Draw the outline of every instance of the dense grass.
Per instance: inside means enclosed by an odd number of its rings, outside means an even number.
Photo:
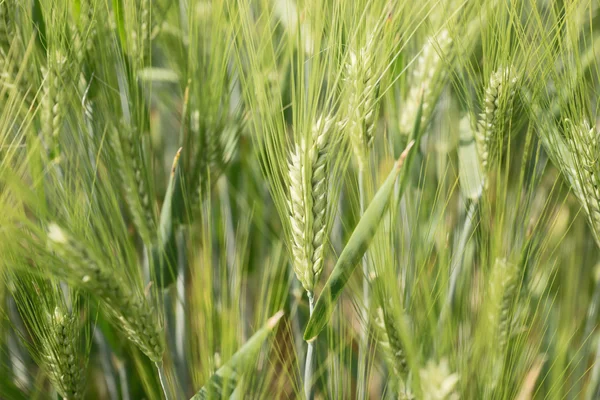
[[[493,0],[471,1],[307,0],[0,0],[0,399],[376,398],[397,399],[596,399],[600,397],[600,251],[600,132],[597,127],[600,89],[600,19],[597,1]]]

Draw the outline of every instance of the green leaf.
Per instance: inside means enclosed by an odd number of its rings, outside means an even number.
[[[191,400],[202,400],[207,399],[222,398],[224,394],[229,393],[234,390],[239,380],[240,374],[255,364],[255,359],[262,345],[276,326],[283,315],[283,311],[279,311],[267,321],[267,323],[259,330],[234,354],[230,360],[215,372],[200,390]]]
[[[34,0],[32,7],[32,18],[34,26],[34,29],[37,33],[36,37],[40,45],[45,52],[47,48],[46,28],[44,19],[41,5],[39,0]]]
[[[154,246],[152,250],[154,277],[158,286],[164,288],[170,285],[175,279],[176,274],[177,254],[176,231],[182,220],[184,207],[184,198],[182,184],[182,170],[180,160],[182,148],[180,148],[176,154],[172,167],[170,177],[161,211],[158,235],[158,243]]]
[[[409,178],[411,175],[411,170],[417,151],[413,152],[410,152],[406,158],[405,162],[406,166],[402,171],[400,175],[395,204],[395,209],[398,209],[400,201],[408,183]],[[421,127],[421,123],[423,112],[423,92],[421,92],[419,106],[416,115],[412,133],[409,139],[409,144],[414,143],[415,148],[419,149],[424,130]]]
[[[161,82],[165,82],[178,83],[180,79],[177,73],[171,69],[163,68],[150,67],[146,67],[138,72],[138,77],[143,81]]]
[[[484,178],[481,169],[474,137],[467,118],[461,120],[460,134],[460,138],[458,150],[459,160],[459,178],[461,194],[466,198],[473,200],[477,200],[481,196]]]
[[[336,301],[356,266],[366,251],[379,225],[391,196],[397,178],[415,142],[411,140],[383,184],[377,192],[353,232],[347,244],[343,250],[336,264],[332,273],[328,279],[322,292],[318,299],[312,316],[309,321],[304,334],[304,339],[308,341],[314,340],[328,322],[333,311],[333,307]]]
[[[116,25],[118,34],[121,44],[122,49],[125,51],[127,48],[125,24],[124,9],[123,5],[122,0],[113,0],[112,2]]]

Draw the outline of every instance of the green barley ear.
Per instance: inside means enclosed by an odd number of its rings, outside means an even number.
[[[408,364],[402,341],[397,323],[394,317],[385,305],[377,307],[373,325],[377,333],[378,343],[381,347],[382,352],[390,369],[394,374],[397,381],[400,382],[404,380],[408,372]]]
[[[49,153],[50,160],[59,163],[61,154],[60,143],[60,136],[62,129],[66,109],[64,84],[67,72],[67,58],[61,53],[57,51],[49,53],[47,67],[42,69],[43,79],[42,91],[41,122],[43,138]]]
[[[419,371],[422,391],[422,399],[427,400],[456,400],[460,398],[457,392],[457,385],[460,379],[459,373],[452,373],[447,359],[444,358],[437,362],[433,360],[429,360],[424,368]]]
[[[581,204],[588,218],[596,242],[600,245],[600,172],[597,165],[598,159],[598,152],[600,148],[599,134],[596,128],[590,125],[588,121],[584,120],[577,124],[566,118],[565,125],[569,133],[566,145],[568,149],[568,154],[563,152],[563,171],[571,184],[573,192]]]
[[[145,355],[155,362],[161,362],[164,349],[162,330],[157,321],[153,309],[140,290],[131,289],[127,284],[123,275],[117,271],[107,267],[108,263],[100,256],[91,252],[81,243],[77,241],[64,230],[53,222],[48,227],[48,246],[63,263],[55,273],[77,287],[85,290],[103,301],[114,320],[132,342],[136,344]]]
[[[407,168],[411,165],[404,165],[415,142],[410,142],[377,192],[358,223],[342,252],[316,303],[314,311],[310,318],[304,333],[304,340],[313,341],[324,328],[330,319],[335,304],[356,266],[366,251],[378,228],[387,206],[397,179],[403,167]]]
[[[58,392],[66,399],[78,399],[83,398],[84,382],[84,377],[79,360],[78,332],[79,328],[75,316],[64,309],[57,307],[51,317],[50,328],[47,336],[43,339],[47,342],[42,344],[45,354],[43,355],[46,360],[50,378]]]
[[[439,94],[439,86],[444,74],[445,60],[450,50],[452,43],[452,39],[447,29],[444,29],[435,36],[428,38],[422,49],[412,73],[410,83],[411,85],[408,93],[402,104],[402,108],[400,118],[400,131],[406,134],[410,133],[415,121],[419,107],[422,107],[421,118],[421,126],[423,130],[429,118]]]
[[[296,145],[289,162],[289,196],[288,205],[291,223],[292,250],[294,271],[306,291],[312,293],[323,269],[325,244],[327,239],[326,224],[326,213],[328,202],[328,154],[331,137],[336,126],[332,117],[328,116],[319,118],[312,128],[310,147],[303,139]]]
[[[47,278],[41,278],[28,272],[32,267],[27,264],[27,269],[21,270],[19,274],[8,276],[13,297],[26,330],[29,335],[23,335],[23,339],[30,348],[31,354],[42,370],[47,376],[58,393],[65,399],[83,399],[85,388],[85,374],[87,367],[90,348],[89,333],[85,325],[80,322],[80,313],[85,314],[86,308],[82,298],[77,292],[65,290],[56,282]]]
[[[478,122],[478,128],[475,135],[479,157],[485,175],[487,175],[489,171],[494,149],[494,145],[498,140],[502,138],[501,132],[507,128],[511,110],[512,102],[514,98],[518,79],[514,70],[512,67],[501,67],[492,73],[485,91],[483,109]]]
[[[154,234],[156,227],[154,205],[150,193],[146,176],[145,166],[143,154],[143,146],[135,141],[133,130],[124,123],[120,123],[118,128],[112,128],[108,135],[109,144],[120,175],[121,182],[127,204],[132,217],[133,222],[140,236],[145,244],[151,243],[156,235]]]
[[[510,314],[515,293],[518,285],[519,271],[517,265],[504,259],[496,259],[492,269],[489,281],[484,308],[485,317],[484,328],[488,334],[495,338],[494,343],[500,345],[497,346],[498,354],[502,354],[508,341],[508,334],[510,327]]]
[[[378,87],[377,83],[379,77],[376,70],[375,59],[378,36],[375,31],[368,35],[365,45],[358,49],[349,50],[345,80],[348,91],[346,128],[348,132],[351,144],[360,168],[363,169],[367,162],[369,151],[373,143],[377,109]]]

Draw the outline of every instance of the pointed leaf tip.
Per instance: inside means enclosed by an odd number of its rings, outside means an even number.
[[[336,302],[358,263],[367,250],[379,226],[388,205],[396,180],[404,168],[410,167],[412,157],[410,151],[416,141],[411,141],[380,187],[357,224],[353,232],[341,253],[332,272],[318,298],[312,315],[309,320],[304,333],[304,339],[308,342],[313,341],[327,324],[333,312]],[[408,165],[403,165],[405,160]]]
[[[267,323],[266,323],[269,328],[269,329],[273,329],[278,323],[283,316],[284,314],[283,310],[281,310],[279,311],[267,320]]]
[[[181,147],[180,147],[177,152],[174,158],[171,171],[171,176],[174,176],[176,169],[178,165],[179,159],[183,148]]]
[[[396,169],[400,169],[404,163],[410,151],[414,145],[415,144],[415,140],[411,140],[408,144],[405,149],[400,156],[396,163]]]

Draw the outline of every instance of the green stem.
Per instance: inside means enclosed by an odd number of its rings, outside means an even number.
[[[367,349],[368,343],[369,317],[368,315],[370,304],[369,270],[368,266],[367,251],[362,258],[363,280],[362,284],[363,288],[363,299],[364,305],[362,311],[362,319],[365,324],[365,328],[361,332],[358,357],[358,391],[357,398],[360,399],[366,398],[367,384],[366,370],[367,368]],[[364,213],[366,202],[366,193],[364,185],[365,181],[365,170],[361,167],[359,170],[358,181],[359,191],[360,213],[361,217]]]
[[[184,232],[180,229],[177,233],[178,271],[176,282],[175,317],[174,331],[176,368],[179,382],[184,393],[188,387],[189,379],[186,360],[186,315],[185,311],[186,303],[186,268],[187,264],[186,251],[186,245]]]
[[[596,353],[592,370],[590,374],[590,378],[585,398],[586,400],[590,400],[597,399],[600,392],[599,388],[600,376],[600,342],[599,340],[596,349]]]
[[[119,381],[121,386],[121,399],[124,400],[130,400],[129,391],[127,372],[124,364],[120,362],[117,368],[117,372],[119,377]]]
[[[585,372],[586,362],[585,362],[593,331],[595,327],[598,314],[598,308],[600,304],[600,282],[597,282],[593,295],[591,303],[588,310],[584,333],[583,337],[585,341],[580,352],[583,356],[576,367],[576,373],[575,377],[580,378],[575,385],[575,390],[580,388]],[[590,379],[585,399],[590,400],[596,398],[598,390],[598,383],[600,380],[600,342],[598,343],[593,367],[590,373]],[[578,391],[574,393],[579,393],[579,389]]]
[[[170,399],[167,388],[167,382],[166,375],[162,361],[161,363],[157,362],[156,365],[162,390],[164,395],[164,399],[166,400],[170,400]]]
[[[301,329],[300,315],[298,312],[299,304],[302,298],[303,290],[298,280],[294,279],[292,283],[291,300],[290,315],[291,325],[294,337],[294,342],[296,353],[300,357],[302,351],[303,333]],[[300,360],[298,365],[302,365],[305,360]]]
[[[114,373],[110,360],[111,352],[104,336],[98,328],[96,328],[93,335],[95,343],[98,347],[101,367],[102,367],[104,377],[107,391],[110,399],[118,399],[116,379]]]
[[[462,232],[461,233],[456,251],[452,259],[451,266],[451,273],[448,293],[447,298],[442,310],[438,327],[445,326],[445,322],[451,312],[454,305],[457,284],[462,274],[464,261],[464,254],[467,242],[471,235],[472,231],[474,218],[477,210],[478,202],[471,202],[468,208],[466,217]]]
[[[304,384],[304,388],[305,396],[307,400],[312,400],[313,370],[315,345],[315,341],[311,341],[307,343],[307,350],[305,363]],[[309,301],[309,317],[312,316],[315,302],[313,293],[309,290],[307,293]]]

